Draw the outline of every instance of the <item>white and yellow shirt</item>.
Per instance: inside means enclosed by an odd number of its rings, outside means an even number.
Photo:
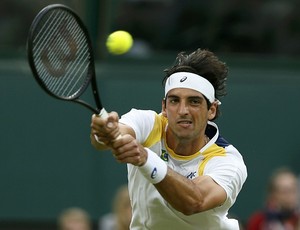
[[[129,112],[121,117],[120,122],[130,126],[135,132],[137,140],[145,146],[159,155],[166,163],[173,170],[189,179],[192,179],[201,175],[208,175],[214,179],[219,185],[223,187],[227,194],[227,200],[222,206],[203,212],[188,216],[184,215],[173,208],[165,201],[153,185],[149,181],[145,179],[136,166],[128,164],[128,183],[133,215],[130,229],[135,230],[206,230],[235,230],[239,229],[237,220],[227,218],[228,210],[234,203],[247,177],[247,170],[242,157],[238,150],[228,143],[219,134],[218,128],[216,124],[212,122],[208,122],[206,133],[210,140],[201,150],[189,156],[181,156],[176,154],[169,148],[165,142],[165,132],[167,125],[167,119],[162,115],[150,110],[139,110],[133,109]]]

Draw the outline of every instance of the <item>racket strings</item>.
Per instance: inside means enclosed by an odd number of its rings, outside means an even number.
[[[88,69],[91,56],[86,35],[82,30],[73,16],[60,10],[56,10],[50,14],[44,21],[35,36],[33,53],[36,67],[38,72],[47,88],[52,92],[61,97],[73,97],[88,81]]]
[[[57,28],[57,21],[61,21],[64,19],[60,17],[65,16],[63,15],[53,14],[56,12],[52,12],[45,22],[41,22],[40,24],[42,24],[42,28],[40,28],[34,40],[35,46],[35,57],[37,57],[37,62],[39,62],[39,64],[42,64],[42,59],[40,59],[41,53],[46,51],[47,49],[48,53],[48,57],[50,62],[51,62],[54,69],[58,66],[54,61],[55,56],[53,54],[49,48],[55,48],[55,39],[53,39],[58,37],[57,44],[58,45],[60,45],[59,41],[60,37],[58,35],[59,31]],[[46,71],[46,68],[42,70]],[[43,74],[45,74],[44,71]]]
[[[73,30],[76,30],[72,33],[80,35],[78,39],[78,46],[83,48],[78,50],[78,59],[76,59],[76,62],[71,63],[70,68],[69,77],[67,78],[71,78],[72,81],[67,81],[64,83],[68,83],[66,87],[62,87],[63,91],[63,94],[66,93],[66,89],[70,88],[70,91],[75,91],[73,90],[78,88],[77,87],[82,85],[84,80],[86,79],[85,76],[87,74],[90,55],[88,51],[88,49],[85,45],[86,43],[86,39],[84,35],[85,34],[79,33],[81,32],[80,28],[73,25],[73,28],[71,28],[71,34]]]
[[[73,85],[73,87],[68,91],[72,92],[72,89],[76,88],[77,82],[73,83],[70,81],[74,79],[74,73],[70,72],[69,72],[68,76],[64,77],[62,83],[60,84],[54,84],[54,86],[60,86],[60,87],[56,89],[54,88],[50,90],[55,90],[59,92],[61,92],[62,89],[63,91],[59,94],[65,95],[65,93],[68,89],[70,85]],[[68,50],[71,47],[65,47],[69,45],[67,44],[62,44],[66,41],[65,40],[61,38],[64,36],[61,36],[58,42],[58,46],[62,49],[62,52],[57,52],[61,54],[62,55],[58,56],[55,62],[53,61],[51,62],[57,63],[59,64],[61,57],[63,54],[67,54]],[[74,23],[71,28],[70,26],[70,33],[74,34],[78,34],[78,27],[76,32],[75,30],[74,32]],[[76,63],[74,61],[70,67],[70,70],[75,70],[74,64],[78,64]],[[82,74],[80,75],[77,74],[77,81],[78,83],[81,78]],[[73,76],[71,80],[69,77],[69,76]],[[68,83],[67,87],[66,84],[66,83]],[[77,55],[81,55],[80,53]],[[62,64],[65,65],[65,63]],[[56,81],[58,80],[56,79],[55,79]],[[81,61],[83,60],[78,60]],[[84,73],[85,69],[83,72]],[[68,24],[67,26],[69,26]],[[66,60],[68,60],[67,58]]]
[[[56,13],[55,15],[53,11],[50,16],[47,18],[46,22],[42,23],[43,27],[39,29],[39,31],[36,36],[33,42],[34,42],[35,45],[34,50],[34,57],[36,61],[36,65],[38,68],[39,73],[41,77],[48,86],[49,83],[50,82],[46,80],[54,80],[54,78],[48,78],[50,77],[48,73],[49,69],[43,68],[44,64],[42,59],[40,58],[41,56],[41,52],[45,51],[47,48],[47,46],[51,46],[50,41],[50,39],[52,39],[58,35],[56,34],[60,31],[56,29],[56,25],[54,21],[61,20],[58,16],[55,20]],[[53,68],[57,68],[58,65],[55,63],[54,54],[49,52],[48,54],[49,62],[51,62],[53,66]]]
[[[54,78],[54,81],[46,82],[49,86],[50,90],[59,92],[59,94],[63,95],[67,94],[66,91],[73,92],[75,88],[76,90],[78,85],[83,85],[81,80],[85,79],[81,76],[86,73],[88,65],[84,65],[86,64],[86,59],[89,58],[88,53],[86,48],[84,49],[79,49],[76,62],[70,62],[70,66],[69,67],[70,71],[66,73],[66,76],[62,79],[62,83],[58,84],[55,83],[59,80],[56,78]],[[64,39],[60,38],[58,42],[61,45],[59,45],[63,50],[64,51],[60,52],[61,55],[56,59],[60,60],[62,54],[66,54],[68,52],[68,48],[63,44],[64,40]],[[70,30],[71,34],[79,34],[80,31],[74,26],[76,25],[71,25]],[[85,40],[83,36],[79,41],[78,46],[81,47],[83,43],[84,45]],[[58,63],[58,65],[61,64],[57,61],[53,60],[53,63]],[[53,78],[50,78],[50,80],[53,80]],[[76,69],[75,65],[77,65]],[[85,53],[82,52],[85,51]]]

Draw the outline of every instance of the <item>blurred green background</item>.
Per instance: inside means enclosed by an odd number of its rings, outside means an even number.
[[[159,112],[163,95],[161,84],[164,69],[173,64],[177,53],[184,51],[192,51],[198,47],[209,49],[217,54],[230,68],[228,83],[228,94],[222,101],[222,116],[217,120],[223,136],[235,145],[242,153],[248,168],[248,179],[231,212],[245,222],[251,213],[260,208],[263,204],[267,179],[273,169],[285,165],[290,167],[299,175],[300,149],[298,143],[300,124],[298,116],[300,112],[300,26],[299,1],[287,0],[252,1],[220,0],[203,1],[157,0],[85,0],[54,1],[26,0],[1,0],[0,5],[0,103],[1,107],[0,120],[1,124],[0,165],[0,229],[7,229],[11,226],[26,222],[35,223],[42,223],[53,226],[59,213],[64,209],[73,206],[82,207],[90,213],[96,226],[98,220],[102,215],[111,211],[111,204],[116,189],[126,181],[126,166],[116,163],[109,152],[98,152],[91,147],[89,137],[91,112],[78,105],[51,98],[42,91],[34,80],[28,66],[26,54],[26,40],[30,25],[36,14],[46,5],[54,3],[63,3],[74,9],[80,15],[87,26],[92,38],[97,63],[96,67],[98,86],[106,108],[122,114],[133,108],[153,109]],[[105,50],[105,39],[109,33],[119,29],[126,30],[134,36],[135,43],[130,52],[122,56],[112,56]],[[92,97],[87,92],[85,99],[93,103]]]

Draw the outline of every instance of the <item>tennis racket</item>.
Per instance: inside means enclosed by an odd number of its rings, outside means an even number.
[[[41,87],[50,95],[58,99],[75,102],[80,104],[103,117],[107,117],[108,115],[101,102],[96,83],[95,69],[92,45],[88,32],[85,26],[78,15],[71,9],[65,5],[57,4],[52,4],[42,9],[37,15],[33,21],[29,33],[27,43],[28,60],[34,77]],[[97,109],[79,98],[83,94],[90,83],[92,88],[93,95]]]

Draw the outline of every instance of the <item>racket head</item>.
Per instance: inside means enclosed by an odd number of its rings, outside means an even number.
[[[59,4],[52,4],[41,10],[35,18],[30,28],[27,43],[27,49],[28,59],[33,75],[41,87],[50,95],[62,100],[76,100],[86,89],[92,78],[95,78],[95,73],[94,60],[91,41],[87,30],[82,21],[74,11],[65,5]]]

